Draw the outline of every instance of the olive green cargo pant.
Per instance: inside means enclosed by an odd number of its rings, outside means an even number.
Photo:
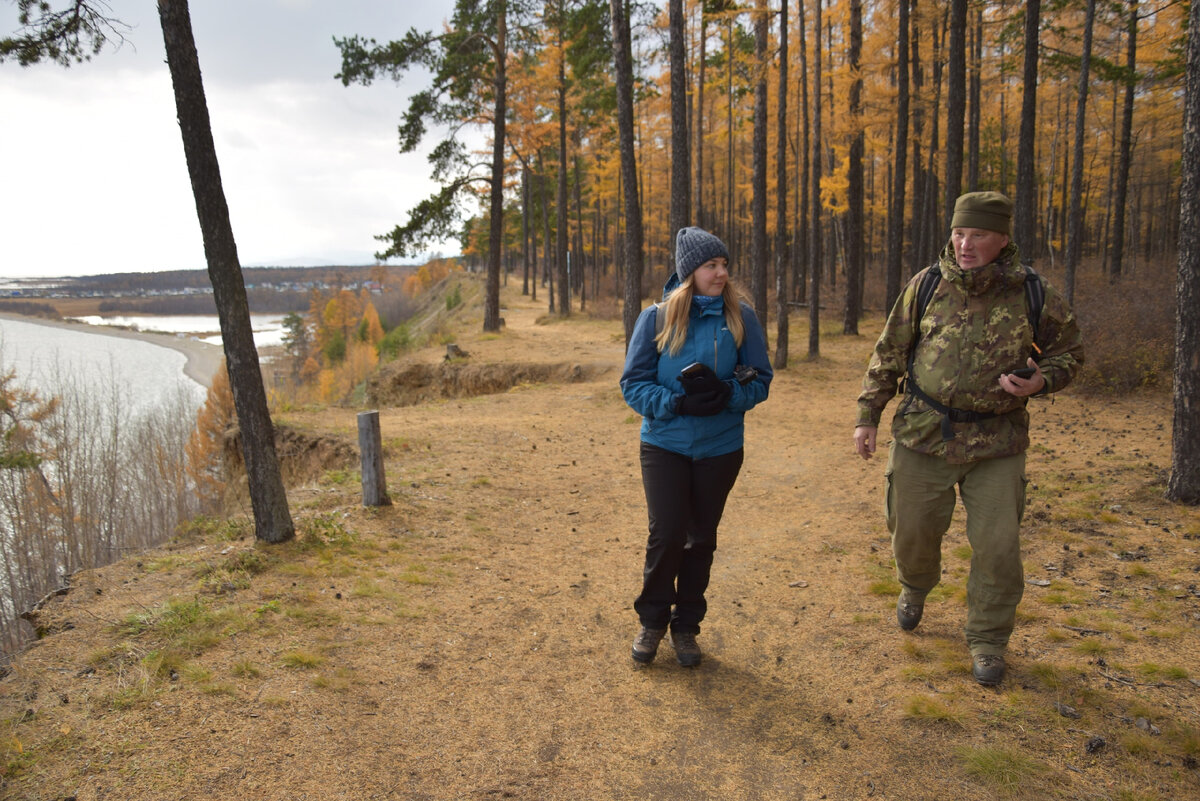
[[[986,459],[962,465],[948,464],[944,459],[920,453],[892,443],[887,471],[886,513],[900,583],[907,599],[920,604],[941,578],[941,542],[950,525],[956,501],[956,485],[967,514],[966,533],[972,552],[967,588],[966,639],[972,655],[1003,653],[1013,629],[1017,605],[1023,594],[1024,582],[1019,539],[1019,526],[1025,503],[1025,455]]]

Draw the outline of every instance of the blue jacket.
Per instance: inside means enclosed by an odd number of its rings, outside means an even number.
[[[773,372],[768,358],[763,330],[752,309],[745,303],[741,304],[745,333],[742,347],[738,348],[725,323],[723,301],[719,300],[702,311],[697,303],[692,304],[686,341],[678,354],[659,353],[655,342],[658,305],[647,307],[639,316],[630,341],[620,384],[625,401],[643,417],[641,440],[647,443],[694,459],[707,458],[733,452],[743,447],[744,413],[766,399]],[[727,408],[714,416],[678,415],[674,409],[684,390],[678,380],[681,369],[694,362],[702,362],[733,387],[733,392]],[[757,368],[758,377],[745,385],[739,385],[733,378],[734,367],[740,364]]]

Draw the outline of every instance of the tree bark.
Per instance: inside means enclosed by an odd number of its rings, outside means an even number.
[[[501,260],[501,252],[503,240],[503,197],[506,106],[507,6],[505,0],[498,0],[495,57],[494,89],[495,105],[493,119],[493,147],[491,168],[489,250],[486,283],[483,331],[493,332],[500,331],[499,299]]]
[[[969,85],[969,93],[970,121],[968,125],[967,191],[977,191],[979,187],[980,136],[982,114],[981,109],[983,34],[983,9],[981,5],[975,8],[975,19],[972,28],[972,55]]]
[[[1169,500],[1194,505],[1200,504],[1200,36],[1189,36],[1186,57],[1186,88],[1180,198],[1179,262],[1176,293],[1177,301],[1174,382],[1173,455],[1166,496]],[[1189,31],[1200,31],[1200,3],[1193,3],[1190,9]]]
[[[1127,56],[1125,70],[1125,89],[1121,124],[1118,167],[1113,201],[1114,205],[1111,245],[1112,259],[1110,266],[1110,279],[1115,282],[1122,275],[1125,244],[1126,215],[1129,175],[1131,166],[1132,128],[1135,92],[1137,83],[1136,64],[1136,52],[1138,25],[1138,0],[1129,0],[1129,15],[1127,25]]]
[[[641,310],[641,283],[643,271],[643,234],[640,203],[637,188],[637,169],[634,137],[633,80],[631,53],[631,35],[626,0],[610,0],[611,20],[613,35],[621,179],[623,184],[626,227],[624,241],[626,267],[623,317],[626,347],[629,342],[638,316]]]
[[[568,275],[568,241],[569,215],[567,188],[568,161],[567,157],[566,118],[567,113],[566,96],[566,56],[563,27],[565,23],[563,17],[562,0],[558,1],[558,85],[557,89],[558,111],[558,167],[556,205],[556,260],[559,304],[558,313],[560,317],[569,317],[571,313],[571,281]]]
[[[671,173],[668,242],[672,269],[675,264],[675,233],[687,225],[691,202],[690,193],[690,145],[688,125],[686,57],[683,0],[669,0],[669,40],[671,115]]]
[[[788,274],[790,270],[788,241],[787,208],[788,189],[787,176],[787,130],[788,88],[788,0],[781,0],[779,46],[779,98],[777,106],[777,121],[776,177],[777,183],[776,202],[777,206],[775,242],[775,255],[777,327],[774,363],[777,370],[787,366],[788,354]]]
[[[849,111],[851,123],[848,169],[846,251],[846,272],[847,276],[843,326],[843,334],[858,335],[858,321],[861,313],[862,286],[864,278],[864,211],[863,164],[864,138],[861,103],[863,84],[861,72],[861,54],[863,41],[861,0],[850,0],[850,28],[848,58],[851,75],[849,94]]]
[[[1095,15],[1095,0],[1087,0],[1075,121],[1068,223],[1068,246],[1066,254],[1064,293],[1069,304],[1073,303],[1076,273],[1082,250],[1082,193],[1086,114],[1093,32]]]
[[[1040,0],[1026,0],[1024,31],[1024,57],[1022,107],[1019,136],[1016,193],[1014,200],[1014,238],[1020,248],[1024,263],[1032,263],[1037,247],[1034,221],[1037,202],[1034,167],[1038,56],[1038,35],[1040,23]]]
[[[295,533],[281,476],[257,351],[254,343],[246,293],[219,168],[196,49],[186,0],[158,0],[158,8],[184,149],[198,215],[209,274],[218,311],[227,369],[236,410],[257,538],[275,544],[292,538]]]
[[[967,0],[951,0],[949,27],[946,150],[945,194],[944,212],[939,230],[948,231],[955,202],[961,191],[962,181],[964,131],[966,104],[966,62],[965,51],[967,16]]]
[[[909,0],[899,0],[897,51],[897,110],[894,169],[892,175],[892,204],[888,219],[885,312],[891,309],[900,293],[902,272],[905,195],[907,176],[908,120],[909,112],[909,66],[908,62],[909,26]]]
[[[756,68],[752,162],[752,238],[751,292],[755,312],[765,332],[767,328],[767,225],[766,221],[767,205],[767,56],[768,22],[766,0],[756,0],[754,19]]]
[[[822,28],[822,0],[815,0],[814,21],[814,76],[811,175],[812,208],[811,251],[809,285],[809,320],[810,328],[807,358],[814,360],[819,357],[820,319],[820,290],[822,251],[820,180],[822,172],[821,155],[822,145],[821,130],[822,114],[821,110],[822,84],[821,34]]]

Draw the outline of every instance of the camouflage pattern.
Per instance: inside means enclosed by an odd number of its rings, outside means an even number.
[[[1029,421],[1025,398],[1015,397],[999,386],[1000,375],[1026,365],[1027,356],[1035,355],[1047,382],[1042,394],[1062,390],[1073,380],[1083,362],[1082,340],[1076,321],[1064,298],[1043,280],[1046,296],[1038,327],[1043,354],[1032,354],[1033,336],[1024,293],[1025,274],[1016,245],[1010,242],[991,265],[965,271],[957,265],[952,246],[947,244],[933,268],[941,270],[942,277],[921,321],[915,321],[917,288],[926,270],[922,270],[907,284],[891,312],[869,362],[858,404],[857,425],[878,426],[886,404],[896,395],[900,380],[906,373],[909,352],[917,338],[915,324],[922,327],[913,367],[915,381],[926,394],[951,408],[999,415],[974,423],[953,423],[954,439],[944,442],[941,431],[942,414],[908,393],[898,406],[891,430],[896,442],[914,451],[944,458],[952,465],[983,459],[1024,453],[1029,443]]]

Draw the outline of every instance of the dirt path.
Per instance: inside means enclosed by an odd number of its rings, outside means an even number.
[[[82,578],[44,617],[74,626],[28,650],[0,686],[9,735],[38,758],[10,756],[3,797],[338,799],[991,799],[1006,791],[1019,798],[1185,798],[1200,790],[1196,569],[1200,514],[1160,502],[1162,472],[1169,464],[1169,409],[1165,398],[1122,398],[1086,405],[1069,394],[1036,406],[1026,561],[1029,585],[1003,686],[989,691],[971,681],[962,635],[965,541],[958,523],[946,543],[945,580],[915,635],[894,626],[895,585],[880,505],[884,458],[866,464],[852,455],[853,398],[879,321],[868,322],[861,337],[826,336],[819,362],[799,360],[777,374],[768,402],[748,415],[747,458],[721,528],[698,669],[679,668],[666,647],[652,667],[635,668],[629,657],[646,522],[637,458],[638,418],[623,404],[616,384],[624,351],[620,322],[542,320],[543,308],[506,292],[505,333],[487,337],[470,318],[458,326],[470,362],[573,362],[608,365],[608,372],[577,383],[524,385],[500,394],[380,410],[393,506],[371,511],[356,505],[356,476],[333,472],[290,493],[304,538],[271,550],[206,534]],[[229,616],[218,640],[186,647],[173,679],[155,675],[146,660],[163,642],[118,634],[112,623],[171,599],[197,599]],[[286,414],[284,422],[314,434],[354,439],[354,410]],[[266,563],[251,579],[214,593],[203,577],[252,551]],[[436,364],[441,345],[417,356]],[[989,755],[1000,769],[978,767]]]

